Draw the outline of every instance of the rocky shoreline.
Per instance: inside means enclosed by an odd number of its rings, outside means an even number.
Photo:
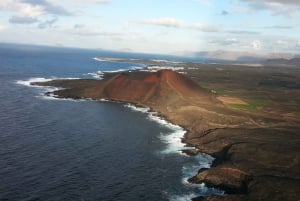
[[[57,80],[33,84],[37,85],[61,87],[66,89],[53,92],[56,97],[80,99],[80,98],[103,99],[126,102],[148,107],[157,112],[168,121],[184,128],[187,132],[183,141],[198,149],[182,151],[189,155],[195,155],[199,152],[206,153],[216,158],[211,168],[199,170],[198,174],[188,181],[194,183],[204,183],[208,186],[222,189],[229,195],[223,196],[198,197],[192,200],[233,200],[298,200],[300,196],[299,191],[300,182],[299,149],[300,140],[298,123],[252,114],[230,109],[217,100],[214,94],[199,86],[187,77],[170,70],[163,70],[155,73],[143,72],[137,72],[114,74],[103,80]]]

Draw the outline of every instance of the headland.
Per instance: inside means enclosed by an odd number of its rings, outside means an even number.
[[[120,73],[111,73],[105,74],[102,80],[81,79],[77,80],[55,80],[48,82],[31,83],[37,85],[61,87],[65,88],[51,93],[58,98],[89,99],[99,100],[103,99],[133,103],[142,106],[149,107],[171,122],[181,126],[187,130],[184,142],[195,147],[195,150],[188,150],[184,152],[191,155],[203,152],[211,155],[216,158],[211,168],[202,169],[193,177],[188,180],[193,183],[204,183],[208,186],[219,188],[225,190],[226,196],[197,197],[193,200],[298,200],[300,196],[299,192],[300,180],[300,134],[299,105],[300,89],[298,81],[300,74],[298,68],[293,68],[288,72],[280,67],[271,68],[260,66],[237,66],[214,64],[181,63],[181,73],[166,69],[155,72],[136,71]]]

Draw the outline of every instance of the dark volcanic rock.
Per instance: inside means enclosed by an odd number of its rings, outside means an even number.
[[[181,152],[185,154],[190,156],[194,156],[198,154],[199,152],[199,150],[195,149],[188,149],[184,150],[181,150]]]
[[[192,199],[192,201],[242,201],[246,200],[245,197],[246,196],[236,195],[225,195],[223,196],[217,196],[201,197],[197,197]]]
[[[236,194],[247,193],[247,190],[248,184],[251,178],[248,174],[236,168],[223,166],[217,166],[219,167],[215,167],[202,171],[188,181],[195,183],[205,183],[207,186],[212,187],[218,188],[226,191],[227,193],[232,194]]]

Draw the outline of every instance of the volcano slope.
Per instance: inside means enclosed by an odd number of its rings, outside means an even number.
[[[300,143],[298,122],[285,122],[280,119],[265,117],[228,108],[219,101],[213,93],[199,86],[188,77],[170,70],[162,70],[154,73],[137,71],[129,73],[111,74],[102,80],[54,80],[49,82],[31,83],[35,85],[62,87],[66,88],[52,93],[56,96],[62,98],[71,98],[75,99],[88,98],[97,100],[104,99],[131,103],[142,106],[149,107],[168,120],[185,128],[187,132],[184,141],[189,144],[194,146],[201,152],[208,153],[216,158],[211,169],[201,170],[188,181],[195,183],[204,183],[208,186],[215,187],[225,190],[228,196],[212,196],[204,198],[195,198],[195,200],[296,200],[300,198],[299,190],[300,182],[299,163]],[[188,153],[196,154],[196,150],[192,150]]]

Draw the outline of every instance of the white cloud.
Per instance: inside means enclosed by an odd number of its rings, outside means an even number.
[[[90,0],[91,3],[102,4],[106,4],[111,2],[108,0]],[[86,1],[85,2],[86,4]]]
[[[293,26],[281,25],[275,25],[271,26],[265,26],[261,28],[274,29],[283,29],[281,30],[288,29],[293,29],[294,27]]]
[[[185,23],[181,20],[180,20],[173,18],[169,17],[165,17],[163,18],[152,19],[146,20],[142,20],[138,21],[139,24],[154,25],[168,27],[173,27],[178,28],[183,26],[184,24]]]
[[[0,3],[0,10],[1,10],[18,13],[17,14],[17,15],[25,17],[36,17],[41,15],[45,13],[44,9],[42,6],[36,5],[32,5],[21,2],[14,0],[1,0]]]
[[[281,46],[284,46],[288,45],[288,42],[283,40],[277,40],[276,43],[277,44]]]
[[[63,31],[70,34],[77,35],[87,37],[96,37],[100,36],[111,37],[116,37],[121,35],[121,33],[120,32],[106,31],[98,29],[94,29],[86,28],[82,27],[78,28],[76,26],[71,29],[65,30]]]
[[[225,39],[215,39],[210,41],[210,43],[222,46],[223,47],[228,46],[226,47],[230,46],[237,45],[241,42],[238,39],[234,38],[227,38]]]
[[[199,24],[188,25],[188,28],[194,29],[205,32],[216,32],[220,31],[220,28],[216,26],[203,24],[197,23]]]
[[[0,32],[5,30],[7,28],[5,26],[1,25],[0,26]]]
[[[107,4],[111,2],[110,0],[68,0],[68,3],[84,4]],[[58,0],[60,1],[62,0]]]
[[[260,50],[262,47],[262,45],[260,41],[258,40],[254,40],[253,42],[252,40],[251,47],[255,50]]]
[[[165,18],[160,18],[144,20],[137,21],[137,23],[142,24],[149,25],[153,25],[166,27],[179,28],[192,29],[204,32],[216,32],[220,31],[220,28],[218,26],[203,24],[200,23],[190,24],[185,23],[184,21],[179,19],[168,17],[163,17]]]

